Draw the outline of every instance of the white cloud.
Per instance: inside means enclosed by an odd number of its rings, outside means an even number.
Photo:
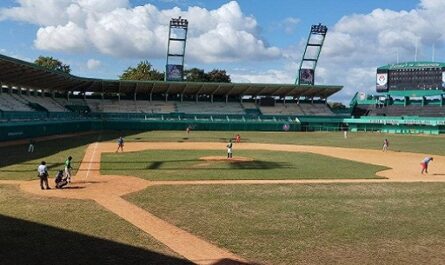
[[[64,25],[79,16],[84,12],[89,13],[102,13],[111,11],[118,8],[124,8],[129,6],[129,0],[115,0],[111,1],[107,0],[17,0],[18,6],[10,8],[6,8],[0,9],[0,20],[9,19],[20,21],[24,21],[30,23],[45,26],[55,26]]]
[[[288,34],[292,34],[295,32],[296,28],[296,26],[300,23],[300,19],[292,17],[289,17],[282,21],[281,25],[284,30],[285,33]]]
[[[114,56],[157,59],[165,57],[167,43],[168,25],[170,18],[181,16],[189,20],[189,33],[186,53],[187,63],[211,63],[281,59],[283,67],[272,67],[261,72],[245,71],[229,72],[234,82],[289,83],[293,83],[306,38],[287,48],[270,47],[260,34],[260,28],[255,18],[243,13],[238,3],[233,1],[211,10],[195,6],[184,9],[176,8],[161,10],[154,5],[148,4],[142,6],[130,7],[128,0],[109,1],[104,0],[17,0],[19,6],[0,10],[0,19],[18,20],[40,25],[35,42],[36,47],[43,50],[77,52],[86,50]],[[411,10],[396,11],[385,9],[376,9],[366,14],[354,14],[345,16],[333,25],[329,25],[329,30],[316,73],[316,82],[320,84],[334,84],[345,85],[345,89],[333,98],[345,101],[358,91],[374,92],[376,67],[395,62],[397,52],[401,61],[413,60],[416,42],[419,47],[419,60],[430,60],[431,46],[435,45],[437,54],[443,54],[445,37],[445,21],[443,17],[445,10],[445,0],[420,0],[418,6]],[[298,24],[298,19],[288,18],[281,22],[282,29],[290,31]],[[253,69],[260,69],[254,65]]]
[[[98,69],[102,65],[101,61],[94,59],[89,59],[86,64],[87,68],[90,70],[94,70]]]
[[[347,103],[356,92],[361,91],[375,94],[375,78],[376,68],[383,65],[396,62],[398,52],[400,61],[414,61],[415,47],[417,42],[419,49],[418,60],[431,60],[431,48],[434,43],[438,54],[444,51],[445,31],[445,21],[442,17],[445,10],[445,0],[422,0],[417,8],[408,11],[404,10],[400,11],[377,9],[367,14],[356,14],[343,17],[334,25],[330,27],[316,72],[316,84],[333,84],[344,85],[344,89],[339,93],[333,96],[333,100],[339,100]],[[293,71],[289,68],[270,70],[259,73],[231,74],[233,80],[252,82],[270,81],[274,83],[289,81],[289,78],[279,78],[289,76],[294,77],[298,65],[294,64]],[[285,58],[290,61],[299,62],[304,45],[303,41],[283,51]]]
[[[433,43],[437,47],[441,47],[445,38],[445,20],[441,19],[442,13],[445,9],[445,1],[427,0],[422,0],[417,8],[409,11],[398,11],[377,9],[368,14],[357,14],[344,17],[334,25],[328,34],[319,65],[323,72],[318,72],[323,83],[343,84],[346,88],[337,98],[345,98],[354,94],[358,91],[363,91],[375,94],[375,78],[376,68],[382,65],[396,62],[398,53],[400,61],[412,61],[414,57],[416,44],[419,48],[418,60],[431,60],[430,54]]]
[[[229,62],[243,60],[259,60],[281,57],[281,51],[275,47],[270,47],[264,42],[259,34],[259,29],[255,18],[243,14],[238,3],[233,1],[213,10],[197,7],[190,7],[185,11],[177,7],[160,11],[156,6],[149,4],[143,6],[129,7],[129,0],[110,1],[104,0],[18,0],[19,7],[0,9],[0,19],[9,19],[23,21],[41,26],[38,31],[35,42],[35,47],[42,50],[76,52],[94,49],[100,53],[115,56],[138,58],[164,58],[166,54],[169,22],[171,18],[181,16],[188,19],[190,27],[186,52],[188,61],[203,62]]]
[[[296,75],[296,70],[298,66],[296,62],[285,63],[281,69],[272,69],[261,71],[245,69],[234,69],[234,73],[230,71],[230,75],[233,82],[240,83],[264,83],[275,84],[279,83],[284,84],[294,84]]]
[[[84,29],[83,29],[76,24],[70,21],[66,25],[62,26],[49,26],[44,28],[40,28],[37,32],[37,37],[33,44],[38,48],[42,50],[61,51],[67,51],[72,52],[83,51],[88,48],[88,38],[87,34]]]

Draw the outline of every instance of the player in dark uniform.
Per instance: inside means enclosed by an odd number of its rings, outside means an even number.
[[[43,160],[40,165],[39,165],[37,170],[38,172],[38,176],[40,179],[40,186],[42,190],[44,190],[44,186],[46,186],[46,189],[51,189],[48,184],[48,171],[45,160],[44,162]]]
[[[124,140],[122,136],[120,137],[119,137],[117,141],[118,145],[118,147],[116,151],[116,152],[120,152],[119,151],[120,148],[121,152],[125,151],[123,150],[124,144]]]

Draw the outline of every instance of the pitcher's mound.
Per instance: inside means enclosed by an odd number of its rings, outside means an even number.
[[[247,157],[242,157],[238,156],[228,159],[227,157],[223,156],[207,156],[205,157],[200,157],[200,160],[207,161],[219,161],[236,162],[249,162],[254,161],[254,159]]]

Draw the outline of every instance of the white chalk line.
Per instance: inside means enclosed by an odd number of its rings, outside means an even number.
[[[89,164],[86,175],[84,176],[83,180],[86,180],[89,176],[93,162],[92,160],[94,159],[98,144],[101,139],[101,135],[99,135],[97,141],[94,146],[92,154],[90,158]]]

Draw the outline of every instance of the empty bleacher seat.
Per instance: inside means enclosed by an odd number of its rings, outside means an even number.
[[[227,102],[229,103],[221,102],[213,102],[215,103],[207,102],[191,102],[186,101],[182,102],[177,102],[176,104],[178,112],[185,113],[208,114],[245,114],[244,108],[242,107],[241,103],[235,102]]]
[[[1,93],[3,94],[0,94],[0,110],[7,111],[33,111],[33,109],[24,102],[18,99],[17,95],[5,93]]]
[[[335,115],[326,104],[320,103],[315,104],[305,103],[299,103],[301,104],[293,103],[288,103],[286,104],[282,103],[278,103],[273,107],[269,107],[261,106],[260,109],[263,114],[268,115],[299,115],[303,116],[304,115],[324,116]]]

